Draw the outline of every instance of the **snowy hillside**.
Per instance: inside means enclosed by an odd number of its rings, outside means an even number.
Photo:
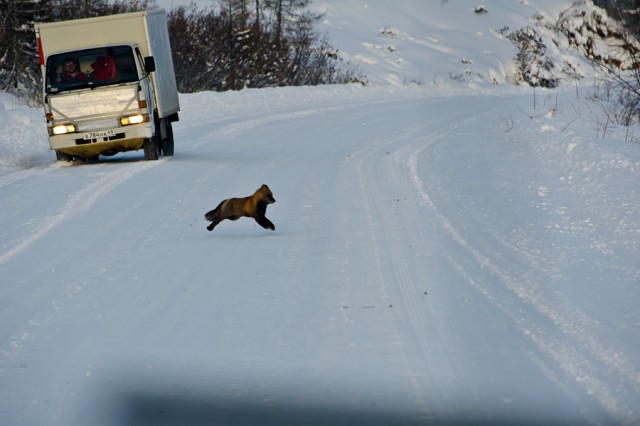
[[[175,124],[176,156],[146,162],[142,152],[103,158],[90,164],[57,162],[48,147],[43,113],[0,94],[0,417],[6,425],[304,425],[541,424],[636,424],[640,422],[640,194],[640,129],[610,124],[588,78],[550,90],[509,84],[514,46],[493,29],[527,26],[535,13],[554,19],[570,2],[546,1],[483,2],[488,14],[475,14],[476,2],[322,1],[313,6],[326,12],[322,22],[344,58],[360,65],[371,85],[287,88],[181,95],[180,121]],[[251,220],[225,221],[208,233],[203,214],[225,198],[249,195],[265,182],[278,200],[266,210],[277,230],[267,231]],[[554,57],[580,62],[559,44]]]
[[[323,13],[322,26],[328,33],[332,42],[342,53],[341,57],[357,65],[370,79],[373,84],[419,84],[441,86],[452,81],[461,81],[478,85],[508,82],[514,75],[512,59],[515,55],[515,46],[505,38],[506,33],[533,24],[533,16],[539,14],[551,21],[570,5],[571,1],[518,1],[485,3],[474,1],[449,1],[427,2],[419,0],[405,0],[398,2],[373,1],[334,2],[314,1],[314,9],[319,13]],[[475,13],[480,6],[487,13]]]

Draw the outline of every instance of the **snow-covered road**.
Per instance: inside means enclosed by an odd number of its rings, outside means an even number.
[[[425,90],[350,87],[249,90],[235,93],[182,95],[181,121],[175,125],[176,155],[147,163],[140,152],[88,164],[56,164],[46,159],[0,176],[2,296],[0,300],[0,415],[11,425],[214,424],[423,424],[429,421],[487,421],[631,423],[640,418],[639,328],[639,193],[627,183],[640,177],[638,145],[595,141],[593,131],[575,123],[577,115],[587,120],[588,112],[561,95],[557,115],[531,117],[509,111],[531,109],[530,95],[435,98]],[[225,197],[250,195],[261,183],[269,184],[278,202],[266,210],[277,230],[268,232],[249,219],[222,223],[209,233],[202,215]]]

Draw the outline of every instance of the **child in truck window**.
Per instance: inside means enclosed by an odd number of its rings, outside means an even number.
[[[61,82],[69,83],[75,81],[83,81],[86,77],[84,73],[80,70],[78,65],[76,61],[72,58],[66,58],[63,64],[64,68],[60,78]]]

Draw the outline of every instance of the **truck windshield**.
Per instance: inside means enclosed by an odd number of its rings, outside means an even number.
[[[47,93],[52,93],[79,88],[94,87],[102,85],[138,81],[139,75],[131,46],[112,46],[105,48],[97,48],[52,55],[47,58],[45,89]]]

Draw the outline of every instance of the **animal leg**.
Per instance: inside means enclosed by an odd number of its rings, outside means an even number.
[[[273,223],[265,217],[255,217],[256,222],[262,226],[263,228],[268,229],[275,230],[275,227]]]
[[[214,221],[206,227],[210,231],[212,231],[216,225],[220,223],[220,220],[215,220],[217,221]]]

